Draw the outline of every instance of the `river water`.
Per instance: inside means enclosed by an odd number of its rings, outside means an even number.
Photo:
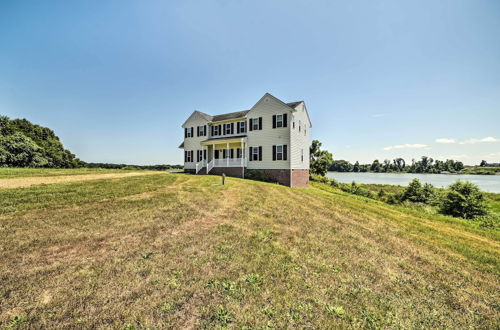
[[[370,173],[366,172],[362,173],[348,172],[328,172],[327,177],[332,178],[343,183],[350,183],[354,180],[356,183],[377,184],[385,184],[406,186],[413,178],[417,178],[423,183],[430,183],[437,187],[445,187],[458,180],[467,181],[474,183],[482,190],[487,192],[500,193],[500,175],[477,175],[445,174],[419,174],[405,173],[401,174],[393,173]]]

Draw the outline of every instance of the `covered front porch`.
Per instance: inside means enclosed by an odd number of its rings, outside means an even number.
[[[213,168],[230,167],[247,167],[247,159],[245,150],[247,149],[246,137],[240,138],[210,139],[202,142],[203,151],[200,154],[201,158],[196,165],[196,173],[200,172],[202,169],[206,169],[207,175]]]

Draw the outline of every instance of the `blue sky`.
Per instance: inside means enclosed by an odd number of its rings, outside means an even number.
[[[249,109],[266,91],[285,101],[305,100],[313,123],[312,138],[319,139],[335,158],[366,162],[401,156],[408,160],[426,155],[438,158],[454,158],[473,165],[481,160],[500,161],[500,1],[399,1],[58,1],[18,1],[0,0],[0,113],[13,118],[21,117],[54,129],[67,147],[85,161],[145,164],[182,162],[182,151],[177,148],[183,137],[181,125],[194,109],[213,114]]]

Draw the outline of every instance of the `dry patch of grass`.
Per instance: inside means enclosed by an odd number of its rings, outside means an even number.
[[[28,187],[30,186],[46,184],[67,183],[71,182],[104,179],[111,179],[145,175],[158,174],[158,172],[150,171],[141,171],[139,172],[111,173],[84,174],[76,175],[64,175],[44,176],[38,177],[34,176],[26,177],[20,177],[5,179],[0,179],[0,189],[8,189]]]
[[[241,328],[337,328],[342,327],[437,328],[495,328],[498,324],[499,254],[497,234],[460,224],[408,213],[380,203],[312,187],[305,189],[294,189],[246,180],[228,178],[226,186],[218,186],[219,177],[176,174],[159,174],[146,176],[69,183],[0,191],[15,203],[0,202],[0,325],[39,328],[79,327],[84,328],[209,328],[218,327]]]

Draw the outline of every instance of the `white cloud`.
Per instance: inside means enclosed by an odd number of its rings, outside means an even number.
[[[500,141],[500,140],[493,137],[486,137],[481,139],[473,138],[472,138],[462,142],[459,143],[461,144],[472,144],[488,142],[496,142]]]
[[[456,143],[457,141],[455,139],[449,138],[439,138],[434,141],[438,143],[449,144]]]
[[[424,144],[404,144],[402,145],[397,145],[385,147],[384,146],[383,150],[403,149],[412,148],[425,148],[428,146]]]

